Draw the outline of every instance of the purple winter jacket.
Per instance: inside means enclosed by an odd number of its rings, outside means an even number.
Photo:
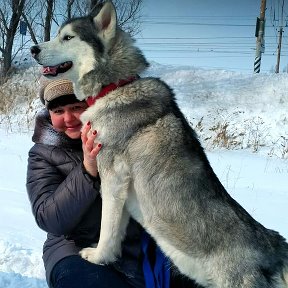
[[[83,157],[81,140],[72,140],[65,135],[54,130],[51,124],[48,111],[44,109],[37,115],[34,134],[32,138],[34,145],[29,152],[26,187],[36,222],[40,228],[47,232],[47,238],[43,247],[43,258],[48,284],[52,269],[57,262],[67,256],[78,254],[79,250],[92,244],[98,242],[100,230],[101,214],[100,179],[89,176],[82,165]],[[112,264],[114,268],[125,274],[134,287],[144,287],[144,282],[142,268],[141,235],[143,231],[139,224],[131,219],[127,231],[127,235],[122,245],[122,257],[116,263]]]

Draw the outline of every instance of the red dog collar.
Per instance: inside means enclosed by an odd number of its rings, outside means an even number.
[[[110,92],[120,87],[130,83],[139,78],[137,77],[131,77],[127,79],[122,79],[117,82],[119,83],[112,83],[106,86],[104,86],[98,94],[99,95],[93,96],[89,96],[86,100],[86,104],[87,102],[88,106],[92,106],[96,101],[98,99],[103,97],[109,93]]]

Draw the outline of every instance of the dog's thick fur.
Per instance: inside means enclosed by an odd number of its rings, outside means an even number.
[[[92,263],[107,263],[115,260],[121,253],[121,241],[125,235],[125,230],[130,216],[137,220],[152,236],[181,272],[206,287],[229,288],[287,288],[288,246],[284,238],[274,231],[265,228],[251,217],[226,191],[214,173],[194,132],[177,106],[173,93],[169,87],[159,79],[151,78],[142,78],[108,93],[82,114],[83,124],[90,120],[93,128],[99,132],[99,140],[103,145],[98,157],[103,203],[101,234],[97,248],[86,248],[81,251],[81,256]],[[140,50],[133,46],[133,40],[118,27],[115,9],[111,2],[106,2],[88,16],[74,19],[66,23],[60,28],[58,36],[53,40],[31,48],[33,56],[42,66],[53,66],[55,77],[69,78],[74,82],[76,95],[81,100],[98,93],[103,86],[139,74],[145,70],[148,65]],[[57,65],[66,61],[72,61],[73,65],[68,71],[56,72]]]

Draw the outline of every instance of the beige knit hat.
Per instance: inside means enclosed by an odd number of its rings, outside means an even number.
[[[44,77],[41,77],[39,81],[40,82],[40,86],[38,94],[42,103],[47,107],[48,104],[53,100],[54,100],[59,97],[66,95],[74,95],[73,86],[72,82],[69,80],[64,79],[54,80],[50,80]]]

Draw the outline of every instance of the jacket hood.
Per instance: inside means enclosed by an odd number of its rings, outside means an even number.
[[[35,121],[35,127],[34,132],[32,137],[32,141],[36,144],[44,144],[53,146],[64,147],[69,148],[82,149],[82,144],[81,139],[72,139],[68,137],[65,133],[56,131],[53,127],[51,121],[49,113],[49,111],[45,108],[43,109],[37,113]]]

